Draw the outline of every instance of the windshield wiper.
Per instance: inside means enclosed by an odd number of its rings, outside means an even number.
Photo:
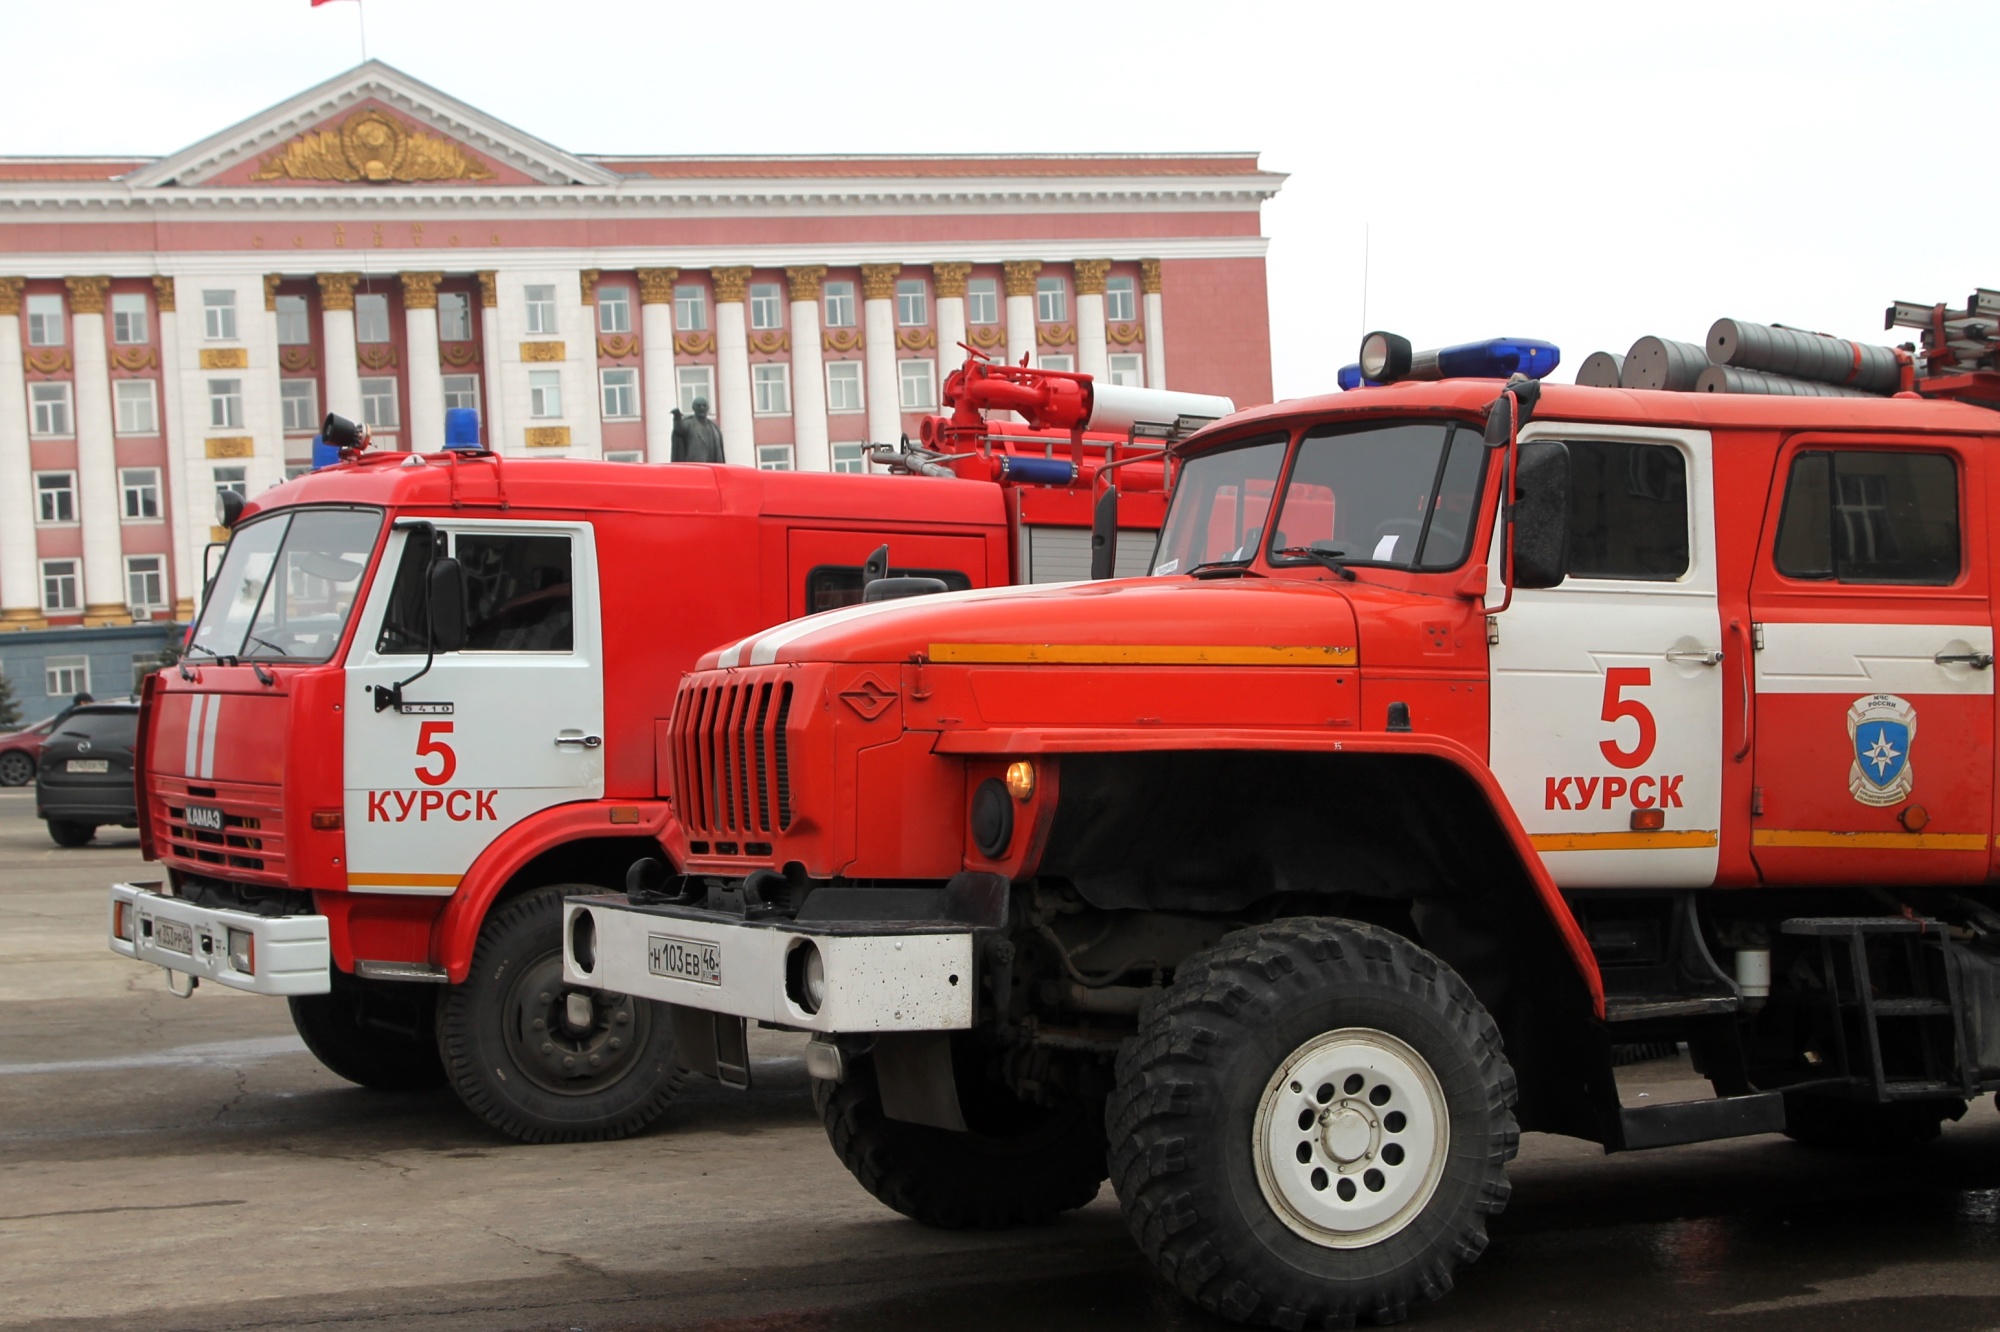
[[[1204,577],[1203,571],[1215,571],[1206,576],[1214,577],[1233,574],[1239,576],[1263,576],[1250,568],[1250,557],[1232,558],[1204,561],[1186,570],[1188,577]]]
[[[238,664],[236,657],[232,654],[221,654],[201,643],[189,642],[187,651],[205,653],[216,660],[219,665],[230,666]]]
[[[279,653],[284,656],[290,656],[289,651],[281,646],[253,634],[248,634],[249,640],[259,644]]]
[[[1310,559],[1348,581],[1356,581],[1357,575],[1345,564],[1345,550],[1334,551],[1322,550],[1314,546],[1291,546],[1274,551],[1273,555],[1301,557]]]

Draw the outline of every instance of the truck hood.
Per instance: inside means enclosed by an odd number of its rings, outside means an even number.
[[[1151,664],[1356,664],[1356,620],[1346,596],[1323,583],[1255,578],[1198,580],[1183,577],[1131,579],[980,589],[860,605],[808,616],[748,637],[702,657],[698,669],[804,662],[901,663],[920,655],[927,660]]]

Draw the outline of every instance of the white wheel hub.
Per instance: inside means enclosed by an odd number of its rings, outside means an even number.
[[[1313,1037],[1282,1062],[1263,1091],[1252,1133],[1252,1151],[1265,1200],[1291,1230],[1314,1243],[1333,1248],[1358,1248],[1376,1244],[1403,1230],[1421,1212],[1435,1191],[1448,1154],[1450,1126],[1442,1088],[1426,1061],[1406,1043],[1384,1032],[1366,1028],[1344,1028]]]

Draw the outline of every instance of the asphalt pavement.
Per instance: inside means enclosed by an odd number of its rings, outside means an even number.
[[[930,1231],[877,1205],[835,1161],[812,1111],[797,1038],[759,1032],[749,1094],[697,1084],[656,1131],[626,1143],[523,1147],[483,1129],[448,1095],[371,1094],[332,1077],[303,1051],[282,1003],[205,987],[185,1001],[168,995],[159,972],[112,955],[103,944],[105,883],[146,874],[134,835],[113,829],[84,850],[56,849],[34,818],[31,792],[0,790],[0,1329],[344,1328],[756,1332],[950,1328],[955,1332],[1221,1328],[1158,1282],[1130,1245],[1111,1194],[1051,1227],[995,1235]],[[1893,1156],[1829,1157],[1771,1137],[1610,1157],[1585,1144],[1530,1134],[1513,1173],[1515,1196],[1484,1257],[1444,1302],[1416,1310],[1410,1326],[1478,1329],[1993,1329],[2000,1324],[2000,1118],[1989,1099],[1927,1149]],[[1679,1099],[1704,1092],[1680,1060],[1630,1069],[1627,1098]]]

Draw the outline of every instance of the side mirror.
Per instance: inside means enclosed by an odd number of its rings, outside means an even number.
[[[463,647],[466,635],[466,603],[465,582],[460,561],[449,557],[433,559],[428,569],[427,582],[431,641],[435,652],[455,652]]]
[[[888,576],[889,560],[889,546],[885,543],[869,555],[864,563],[862,573],[862,585],[865,599],[866,589],[873,583]]]
[[[1117,544],[1118,487],[1114,484],[1108,486],[1095,500],[1090,544],[1091,558],[1090,577],[1095,581],[1115,576]]]
[[[1514,584],[1521,588],[1552,588],[1562,583],[1566,577],[1570,540],[1571,469],[1567,446],[1561,442],[1539,441],[1520,446],[1512,536]]]
[[[223,527],[232,529],[241,518],[247,502],[243,496],[235,491],[226,489],[218,492],[218,501]]]

